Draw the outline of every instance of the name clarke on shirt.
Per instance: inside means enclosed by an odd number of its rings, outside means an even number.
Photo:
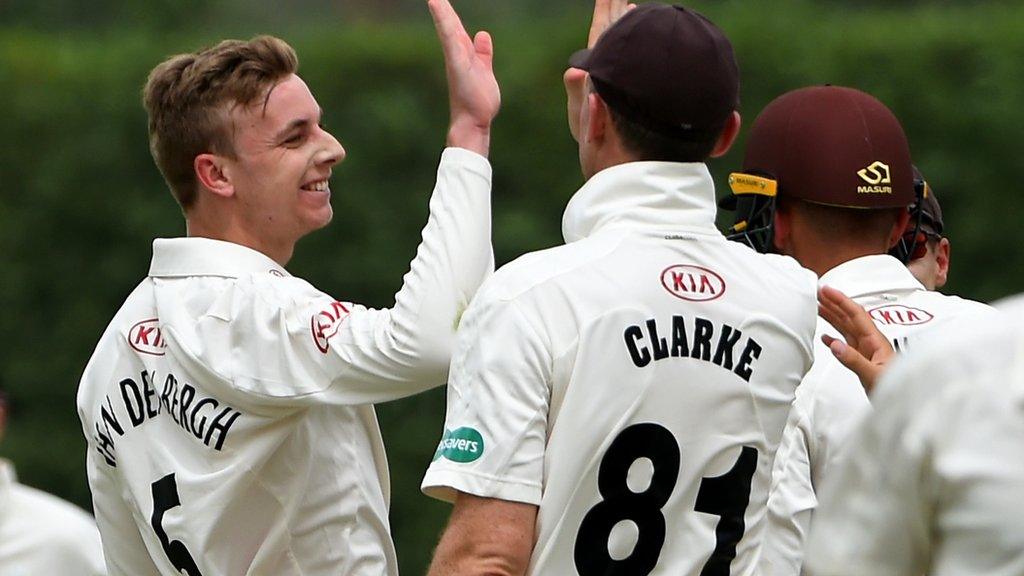
[[[632,325],[626,328],[624,334],[625,345],[635,366],[642,368],[653,362],[669,358],[691,358],[709,362],[733,372],[748,383],[752,375],[753,365],[762,352],[762,347],[753,338],[746,338],[734,363],[734,354],[743,335],[741,331],[727,324],[717,327],[712,321],[699,317],[693,317],[692,330],[688,329],[687,320],[681,315],[672,315],[670,337],[659,337],[657,320],[650,318],[643,323],[646,330],[640,325]],[[715,344],[716,331],[719,336]]]
[[[126,433],[124,422],[130,423],[132,428],[137,428],[149,420],[162,414],[166,415],[183,430],[189,433],[208,447],[221,451],[231,429],[241,412],[210,397],[201,395],[194,386],[178,380],[173,374],[168,373],[159,396],[154,385],[156,378],[155,373],[143,369],[138,380],[127,378],[121,380],[118,385],[120,392],[120,411],[115,411],[110,395],[105,396],[105,404],[100,407],[100,418],[95,424],[97,450],[109,466],[116,467],[115,440]]]

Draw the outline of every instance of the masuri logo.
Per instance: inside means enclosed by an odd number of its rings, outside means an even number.
[[[435,461],[442,457],[457,463],[467,463],[475,461],[482,456],[484,449],[484,441],[481,434],[473,428],[461,427],[454,430],[446,429],[433,458]]]

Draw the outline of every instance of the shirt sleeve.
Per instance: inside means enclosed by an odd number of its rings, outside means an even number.
[[[121,495],[121,491],[116,479],[112,477],[113,469],[102,462],[101,457],[96,454],[90,443],[90,451],[87,457],[87,470],[96,521],[101,537],[103,556],[106,560],[106,572],[96,572],[97,575],[107,574],[111,576],[160,576],[160,572],[151,559],[137,526],[132,512]]]
[[[493,271],[490,214],[491,167],[485,158],[467,150],[448,148],[442,155],[436,186],[429,205],[430,214],[418,250],[392,308],[379,310],[335,300],[299,279],[260,274],[240,280],[211,306],[192,328],[171,324],[169,344],[194,373],[209,375],[208,381],[226,383],[225,396],[241,404],[311,405],[316,404],[365,404],[401,398],[444,383],[459,318],[485,278]]]
[[[446,421],[439,444],[422,484],[424,494],[452,502],[456,491],[479,496],[539,505],[541,498],[552,363],[550,341],[515,301],[482,302],[482,296],[471,307],[459,336],[448,388]]]
[[[811,458],[811,433],[807,416],[797,400],[793,402],[773,467],[771,486],[768,499],[767,529],[762,555],[763,573],[775,576],[800,575],[803,557],[803,548],[810,525],[812,513],[818,503],[812,481]]]
[[[881,387],[875,397],[876,409],[851,438],[849,458],[843,461],[822,487],[822,507],[815,520],[807,548],[807,571],[817,576],[841,575],[848,576],[882,576],[927,573],[931,511],[927,473],[929,450],[924,427],[914,425],[912,415],[923,409],[922,402],[901,402],[885,396]]]

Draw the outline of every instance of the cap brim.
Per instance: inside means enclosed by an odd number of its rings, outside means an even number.
[[[569,59],[569,66],[575,68],[585,70],[589,70],[589,62],[591,53],[591,49],[582,49],[572,54]]]

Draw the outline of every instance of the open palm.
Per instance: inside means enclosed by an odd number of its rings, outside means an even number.
[[[500,90],[493,72],[493,44],[490,35],[482,30],[471,39],[457,14],[448,0],[429,0],[428,3],[444,53],[448,83],[452,125],[482,128],[489,128],[500,107]]]

